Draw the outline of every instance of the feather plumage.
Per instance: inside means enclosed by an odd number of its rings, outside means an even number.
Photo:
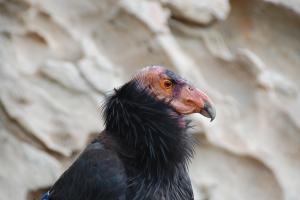
[[[104,105],[103,113],[105,124],[105,129],[81,154],[78,158],[43,197],[43,200],[148,200],[194,200],[191,184],[187,170],[189,161],[193,154],[193,148],[194,142],[192,138],[186,131],[189,126],[189,121],[184,120],[183,115],[198,112],[211,119],[215,118],[215,111],[209,98],[203,93],[192,86],[175,74],[161,67],[150,67],[142,69],[134,78],[119,89],[115,89],[113,94],[108,96]]]
[[[120,156],[124,154],[129,155],[131,159],[127,160],[125,155],[123,162],[125,163],[126,172],[129,176],[128,185],[129,183],[127,199],[166,199],[179,200],[183,199],[188,200],[193,199],[192,191],[187,173],[187,164],[193,153],[193,146],[194,142],[191,136],[186,133],[186,126],[182,127],[183,117],[174,112],[167,102],[155,99],[146,89],[139,87],[137,82],[131,81],[119,89],[115,90],[114,94],[107,98],[106,105],[104,111],[104,116],[107,133],[117,141],[121,148]],[[156,193],[157,197],[154,197]]]

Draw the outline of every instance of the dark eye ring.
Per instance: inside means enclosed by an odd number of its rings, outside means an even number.
[[[164,83],[165,88],[169,89],[170,88],[174,85],[173,84],[170,80],[165,80]]]

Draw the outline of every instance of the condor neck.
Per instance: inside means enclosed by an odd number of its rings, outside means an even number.
[[[132,80],[120,88],[115,90],[115,93],[108,97],[106,103],[104,113],[105,123],[107,132],[118,140],[121,145],[124,146],[132,152],[132,155],[139,165],[150,167],[163,167],[176,166],[179,164],[186,164],[193,152],[191,137],[186,132],[186,127],[179,126],[181,125],[183,119],[173,111],[169,105],[163,101],[156,100],[147,90],[141,88],[136,81]]]

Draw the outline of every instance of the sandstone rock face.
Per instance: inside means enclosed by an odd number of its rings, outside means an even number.
[[[163,65],[176,71],[207,92],[217,105],[217,119],[212,123],[197,114],[192,116],[195,126],[191,131],[199,141],[190,170],[196,198],[202,200],[300,200],[300,194],[300,3],[296,0],[190,0],[186,1],[172,0],[76,0],[72,1],[64,0],[0,0],[0,179],[0,199],[7,200],[34,199],[49,187],[83,148],[92,137],[103,129],[103,122],[101,116],[101,104],[106,93],[124,82],[141,67],[149,65]]]

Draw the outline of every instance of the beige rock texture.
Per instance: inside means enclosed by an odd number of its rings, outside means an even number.
[[[217,117],[213,124],[199,115],[192,115],[194,126],[191,131],[199,142],[190,169],[196,200],[300,200],[300,4],[298,0],[122,0],[0,0],[0,200],[24,200],[37,199],[42,192],[47,190],[91,139],[103,129],[103,122],[101,116],[101,105],[106,94],[126,81],[139,69],[148,65],[163,65],[177,72],[207,92],[215,102],[217,110]]]

